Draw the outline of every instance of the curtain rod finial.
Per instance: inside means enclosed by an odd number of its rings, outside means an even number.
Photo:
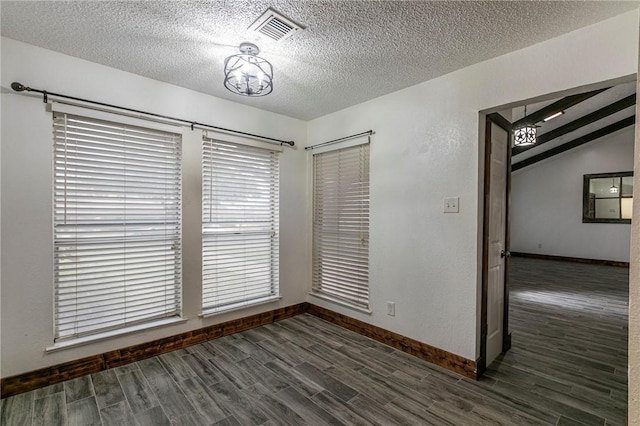
[[[21,92],[27,90],[28,92],[29,88],[26,86],[25,86],[18,82],[13,82],[12,84],[11,82],[11,87],[14,91]]]

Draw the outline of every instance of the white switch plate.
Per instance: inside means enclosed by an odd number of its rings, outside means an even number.
[[[444,212],[447,213],[458,213],[459,211],[459,197],[447,197],[445,198],[444,199]]]
[[[395,303],[393,302],[387,302],[387,314],[390,316],[395,316]]]

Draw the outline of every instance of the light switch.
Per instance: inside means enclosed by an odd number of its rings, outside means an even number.
[[[458,213],[459,211],[459,197],[447,197],[445,198],[444,199],[444,212],[447,213]]]

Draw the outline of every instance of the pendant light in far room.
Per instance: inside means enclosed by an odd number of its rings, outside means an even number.
[[[245,42],[241,44],[239,50],[242,53],[230,56],[225,60],[224,72],[225,76],[224,84],[227,89],[234,93],[244,96],[254,97],[265,96],[272,92],[273,88],[273,67],[268,61],[258,56],[259,48],[254,44]]]
[[[535,144],[537,140],[537,127],[533,124],[527,124],[523,126],[513,130],[514,142],[514,146],[529,146]],[[524,117],[527,117],[526,110],[526,106],[525,104],[524,113]]]
[[[615,186],[615,178],[613,178],[612,181],[612,185],[609,189],[609,192],[612,194],[617,194],[619,190],[618,187]]]

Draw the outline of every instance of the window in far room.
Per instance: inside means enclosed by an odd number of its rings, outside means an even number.
[[[626,172],[592,174],[584,175],[583,192],[583,223],[630,223],[632,215],[633,193],[633,171]]]

